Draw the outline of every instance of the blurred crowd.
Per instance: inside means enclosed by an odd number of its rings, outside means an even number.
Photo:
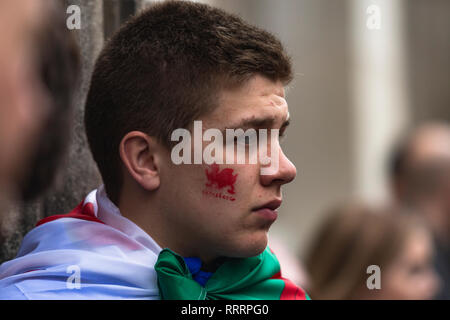
[[[429,122],[412,129],[397,143],[388,162],[392,194],[391,201],[377,206],[359,203],[355,201],[338,206],[330,211],[316,235],[305,261],[306,268],[309,275],[309,290],[313,298],[320,299],[450,299],[450,127],[446,123]],[[373,265],[380,268],[381,286],[378,290],[369,288],[366,280],[370,275],[366,269]]]
[[[297,281],[302,283],[312,299],[450,299],[450,127],[447,123],[430,122],[415,127],[405,134],[388,159],[392,198],[390,202],[374,206],[355,201],[335,206],[328,212],[327,217],[319,229],[303,262],[304,270],[293,270],[300,275]],[[72,99],[78,85],[79,59],[76,43],[71,33],[65,26],[64,16],[56,14],[59,5],[58,1],[2,0],[0,6],[0,215],[9,203],[31,199],[46,190],[52,182],[54,175],[65,149],[65,142],[70,132],[70,126]],[[368,267],[374,265],[380,268],[381,288],[372,289],[367,286]],[[286,268],[291,268],[299,262],[287,261]],[[284,258],[279,256],[283,266]]]

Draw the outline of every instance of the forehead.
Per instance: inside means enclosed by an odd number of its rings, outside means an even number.
[[[450,160],[450,130],[446,127],[431,126],[424,128],[418,132],[413,141],[411,148],[412,154],[416,162],[423,162],[434,159],[443,159]]]
[[[255,76],[242,86],[232,90],[223,90],[220,95],[219,102],[219,106],[211,113],[204,117],[204,121],[207,127],[219,127],[237,122],[242,119],[248,119],[252,118],[273,120],[275,123],[279,122],[281,123],[288,119],[288,106],[285,97],[285,91],[282,82],[274,82],[262,76]]]

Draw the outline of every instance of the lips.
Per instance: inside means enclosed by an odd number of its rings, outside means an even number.
[[[262,209],[269,209],[274,211],[280,207],[282,202],[282,200],[280,199],[275,199],[263,205],[255,208],[255,209],[252,210],[255,211]]]
[[[262,218],[269,221],[274,221],[277,219],[278,213],[276,210],[279,208],[282,202],[280,199],[275,199],[261,206],[257,207],[251,211],[257,214]]]

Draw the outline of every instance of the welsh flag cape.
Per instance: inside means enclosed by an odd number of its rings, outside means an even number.
[[[167,249],[163,249],[145,232],[130,220],[122,216],[119,210],[108,198],[103,186],[93,191],[70,213],[48,217],[42,220],[24,238],[16,258],[0,265],[0,299],[193,299],[303,299],[308,298],[303,291],[288,280],[281,277],[279,264],[275,256],[267,249],[257,257],[242,259],[229,259],[213,274],[204,287],[194,280],[182,257]]]

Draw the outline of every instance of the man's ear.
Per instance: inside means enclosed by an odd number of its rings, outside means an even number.
[[[155,139],[140,131],[132,131],[125,135],[120,142],[119,151],[121,159],[127,171],[138,184],[144,189],[149,191],[157,189],[159,187],[160,181],[158,155],[159,145]]]

